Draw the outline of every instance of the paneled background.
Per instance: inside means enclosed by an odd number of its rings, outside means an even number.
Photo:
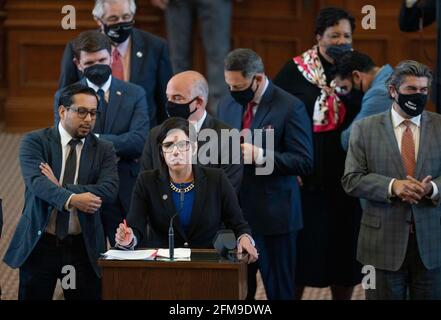
[[[434,26],[425,29],[423,33],[404,34],[398,30],[398,16],[401,0],[368,0],[244,0],[234,3],[232,47],[249,47],[257,51],[264,60],[268,75],[272,78],[288,59],[308,48],[314,43],[313,27],[316,15],[321,7],[333,5],[345,8],[355,16],[357,24],[354,36],[354,48],[367,53],[380,65],[387,63],[394,65],[404,59],[416,59],[434,67],[436,32]],[[80,31],[97,27],[91,17],[92,0],[74,0],[68,1],[46,0],[0,0],[0,119],[4,121],[6,131],[21,131],[52,125],[52,98],[57,86],[61,57],[66,42],[76,36]],[[161,11],[151,7],[149,0],[138,1],[137,27],[165,37],[164,23]],[[65,30],[61,28],[62,6],[67,4],[75,5],[77,15],[77,30]],[[376,30],[363,30],[361,26],[362,7],[368,4],[376,7],[377,21]],[[194,39],[194,59],[195,69],[204,72],[204,66],[202,44],[196,27]]]

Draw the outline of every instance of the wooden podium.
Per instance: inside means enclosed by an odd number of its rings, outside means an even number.
[[[99,259],[98,263],[102,268],[102,299],[128,299],[135,300],[139,299],[158,300],[244,300],[247,292],[247,264],[243,261],[234,262],[223,259],[213,250],[192,250],[191,261],[128,261]]]

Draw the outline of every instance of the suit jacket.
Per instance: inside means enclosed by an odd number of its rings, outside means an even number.
[[[311,124],[304,105],[300,100],[274,85],[270,82],[262,98],[252,122],[251,129],[274,130],[274,156],[266,161],[274,161],[274,171],[269,175],[256,175],[254,165],[245,165],[243,178],[239,196],[241,206],[244,212],[245,219],[249,222],[254,233],[269,235],[282,234],[297,230],[302,227],[302,220],[299,185],[295,176],[300,175],[306,175],[311,172],[313,165]],[[220,102],[218,108],[218,117],[234,128],[241,129],[243,109],[230,95],[226,95]]]
[[[195,186],[195,195],[188,234],[185,234],[179,222],[179,216],[175,217],[173,223],[175,234],[175,247],[187,246],[193,248],[212,248],[214,238],[218,230],[225,224],[227,228],[232,229],[237,238],[244,233],[251,234],[248,225],[244,219],[235,193],[223,170],[193,165],[194,182]],[[177,211],[173,203],[168,173],[163,169],[143,171],[139,176],[134,190],[131,208],[126,221],[133,229],[139,243],[147,243],[147,247],[168,247],[168,231],[171,218]],[[145,231],[148,224],[151,235],[147,241]]]
[[[87,136],[82,150],[77,185],[68,185],[63,188],[58,187],[40,172],[39,166],[40,162],[48,162],[58,180],[59,179],[62,163],[62,152],[59,132],[57,127],[38,130],[25,135],[21,143],[19,153],[20,165],[25,185],[25,198],[23,212],[11,242],[4,258],[4,262],[13,268],[20,267],[26,260],[45,231],[50,219],[51,214],[54,209],[67,213],[64,207],[67,200],[74,193],[90,192],[101,198],[104,203],[112,203],[117,195],[118,185],[118,177],[116,173],[116,157],[112,145],[108,142],[98,139],[92,133]],[[105,240],[99,211],[94,214],[85,213],[78,210],[78,216],[88,256],[93,267],[99,277],[100,271],[97,265],[97,259],[105,250]]]
[[[402,202],[398,197],[388,198],[388,188],[392,178],[406,179],[406,174],[392,125],[391,110],[363,119],[353,125],[342,184],[346,192],[350,195],[366,199],[366,206],[363,213],[358,242],[358,249],[357,258],[361,263],[370,265],[383,270],[395,271],[400,268],[405,258],[409,235],[409,225],[413,213],[420,256],[427,269],[433,269],[441,266],[441,210],[439,202],[424,198],[417,205],[412,205]],[[439,138],[441,134],[441,115],[429,112],[423,112],[421,120],[419,148],[416,165],[415,178],[421,181],[426,175],[431,175],[439,190],[441,186],[441,142]]]
[[[130,75],[130,82],[139,85],[145,89],[149,110],[150,128],[160,123],[167,117],[165,110],[166,97],[165,93],[167,84],[172,75],[172,70],[169,58],[168,48],[164,40],[150,33],[134,28],[131,38]],[[68,85],[76,82],[83,77],[73,62],[73,42],[69,42],[65,48],[61,64],[61,70],[58,89],[61,89]]]
[[[145,142],[145,138],[148,132],[149,124],[149,120],[146,100],[144,90],[139,86],[116,79],[112,78],[109,95],[108,108],[106,113],[105,126],[99,131],[95,126],[94,133],[99,133],[99,138],[112,142],[119,158],[118,165],[118,171],[120,183],[119,194],[119,198],[126,212],[129,210],[131,197],[136,178],[139,172],[140,165],[138,160],[142,153],[142,148]],[[55,126],[57,126],[59,121],[58,109],[59,105],[59,98],[61,90],[58,90],[55,95],[54,112]],[[87,85],[86,79],[81,79],[80,83]]]
[[[218,159],[217,164],[210,163],[205,166],[209,167],[220,168],[224,170],[227,176],[237,193],[239,192],[243,171],[243,165],[239,163],[241,159],[233,159],[232,156],[228,159],[230,164],[222,164],[222,153],[226,150],[231,148],[228,141],[219,141],[222,139],[218,139]],[[160,126],[151,129],[146,141],[141,159],[141,171],[161,168],[161,163],[159,153],[159,148],[157,142],[157,138],[160,130]],[[231,129],[231,127],[211,116],[208,113],[201,127],[201,130],[206,129],[211,129],[215,130],[219,138],[221,137],[221,129]],[[210,141],[198,141],[198,151],[204,145]],[[232,155],[232,152],[228,153]]]
[[[410,8],[407,8],[404,3],[404,0],[401,7],[399,17],[399,27],[401,31],[408,32],[414,32],[419,30],[419,24],[420,18],[423,18],[423,26],[425,27],[433,23],[436,19],[436,0],[425,0],[420,4],[416,4]]]

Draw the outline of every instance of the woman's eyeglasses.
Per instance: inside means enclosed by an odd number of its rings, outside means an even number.
[[[173,152],[175,145],[179,151],[182,152],[188,151],[190,147],[190,141],[186,140],[182,140],[175,143],[171,142],[166,142],[161,144],[162,150],[162,151],[166,153],[170,153]]]

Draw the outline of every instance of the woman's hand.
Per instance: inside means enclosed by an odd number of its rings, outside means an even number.
[[[124,224],[120,222],[119,226],[116,231],[115,238],[116,243],[117,243],[122,246],[127,246],[131,244],[133,240],[134,236],[134,234],[132,228],[128,227]]]
[[[244,249],[248,254],[248,263],[252,263],[256,261],[258,259],[258,255],[257,250],[253,245],[250,240],[249,236],[242,236],[238,244],[237,249],[237,253],[239,254],[243,252]]]

